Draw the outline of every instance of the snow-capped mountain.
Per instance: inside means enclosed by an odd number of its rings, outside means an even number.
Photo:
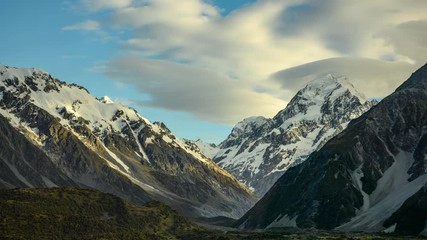
[[[0,179],[0,187],[44,187],[70,185],[84,186],[112,193],[135,202],[144,202],[150,199],[159,200],[169,204],[188,216],[204,216],[208,217],[220,215],[231,217],[239,217],[254,204],[254,199],[250,191],[231,175],[199,152],[194,151],[190,145],[175,137],[163,123],[152,123],[132,109],[112,101],[107,97],[97,99],[81,86],[62,82],[46,72],[35,69],[22,69],[0,66],[0,115],[5,118],[0,118],[3,128],[2,133],[9,142],[2,142],[5,147],[0,150],[0,163],[2,167]]]
[[[373,106],[375,102],[366,100],[345,77],[328,74],[318,78],[309,83],[294,96],[285,109],[281,111],[272,119],[267,119],[263,117],[252,117],[239,122],[233,129],[229,137],[218,146],[222,149],[214,156],[214,161],[235,176],[242,182],[255,191],[258,196],[263,196],[279,177],[290,167],[300,163],[312,152],[322,146],[328,140],[343,130],[350,120],[359,116]]]
[[[306,228],[334,229],[345,231],[377,231],[396,232],[402,234],[427,234],[426,222],[427,218],[426,206],[427,190],[427,64],[415,73],[393,93],[360,117],[350,122],[346,129],[308,157],[303,163],[289,169],[248,213],[235,224],[243,228],[257,228],[295,226]]]
[[[183,139],[183,140],[188,146],[192,146],[194,151],[199,152],[210,159],[213,159],[220,149],[216,144],[211,143],[207,143],[203,141],[200,139],[194,141],[194,140]]]

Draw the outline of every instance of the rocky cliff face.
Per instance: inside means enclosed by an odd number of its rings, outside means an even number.
[[[217,153],[214,159],[218,164],[231,173],[248,186],[253,189],[258,196],[263,196],[274,183],[287,169],[304,161],[309,154],[323,145],[328,140],[343,130],[351,119],[358,117],[372,107],[376,102],[366,100],[345,78],[331,75],[327,75],[314,80],[298,92],[289,103],[286,108],[281,111],[272,119],[268,119],[261,117],[254,117],[246,119],[236,125],[227,139],[219,145],[221,150]]]
[[[56,165],[52,163],[51,159],[41,150],[25,137],[17,130],[10,125],[7,119],[0,115],[0,167],[0,188],[4,188],[36,186],[43,187],[66,186],[77,186],[77,184],[59,170]]]
[[[423,230],[427,215],[422,210],[414,214],[414,209],[423,209],[420,204],[425,200],[425,187],[427,183],[426,137],[427,129],[427,64],[416,72],[393,93],[360,117],[350,122],[346,130],[326,143],[323,147],[311,154],[305,162],[288,170],[274,185],[268,193],[236,224],[243,228],[263,228],[277,226],[296,226],[306,228],[336,229],[346,231],[392,231],[418,233]],[[399,216],[412,216],[416,214],[417,218],[409,219],[399,218]],[[410,224],[413,228],[408,230]]]
[[[163,123],[153,123],[138,114],[135,110],[113,102],[107,98],[97,99],[81,86],[62,82],[45,72],[34,69],[20,69],[0,66],[0,114],[9,120],[4,121],[5,128],[2,133],[12,132],[26,144],[24,149],[22,142],[14,141],[9,143],[16,146],[17,157],[10,157],[2,150],[3,159],[1,163],[9,174],[1,175],[1,183],[3,187],[16,187],[20,186],[39,187],[47,186],[46,182],[60,186],[67,184],[84,186],[112,193],[135,202],[144,202],[151,199],[163,201],[190,216],[213,216],[222,215],[230,217],[240,217],[254,202],[251,192],[241,184],[232,176],[183,141],[177,139]],[[43,168],[53,174],[37,173],[44,181],[35,182],[30,170],[23,170],[22,166],[28,165],[29,169],[40,170],[43,159]],[[25,157],[18,155],[23,151],[29,156]],[[33,152],[38,153],[34,158],[30,157]]]

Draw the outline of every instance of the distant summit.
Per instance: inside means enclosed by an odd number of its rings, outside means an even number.
[[[364,95],[359,92],[344,76],[336,76],[329,73],[310,82],[294,96],[287,106],[272,119],[268,119],[261,117],[252,117],[239,122],[233,129],[228,137],[219,146],[221,150],[214,156],[214,161],[227,170],[252,189],[259,196],[263,196],[279,177],[289,168],[304,161],[307,156],[345,128],[350,120],[359,116],[371,108],[376,103],[372,101],[367,101]]]
[[[303,228],[335,229],[340,231],[391,232],[407,235],[427,234],[426,222],[427,218],[426,206],[427,190],[427,65],[417,71],[393,93],[384,99],[370,110],[349,123],[346,129],[314,152],[301,164],[289,169],[283,175],[256,205],[235,224],[242,228],[261,228],[293,226]]]
[[[107,104],[111,104],[115,102],[111,100],[108,96],[103,96],[105,97],[100,98],[100,102]]]

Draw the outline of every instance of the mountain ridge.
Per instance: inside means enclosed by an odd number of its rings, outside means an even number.
[[[361,94],[355,88],[344,76],[336,76],[329,73],[308,83],[305,87],[298,91],[285,108],[277,113],[272,119],[261,117],[252,117],[239,122],[233,129],[227,139],[219,145],[221,149],[213,160],[237,177],[241,181],[249,186],[259,197],[263,196],[279,177],[290,167],[300,163],[313,151],[322,146],[325,142],[345,128],[348,122],[373,106],[376,101],[369,101]]]
[[[225,215],[231,217],[242,215],[254,202],[251,192],[241,184],[232,176],[200,153],[192,150],[190,146],[174,136],[164,124],[159,122],[152,123],[137,113],[135,109],[125,107],[121,104],[108,101],[104,98],[98,99],[91,95],[88,90],[75,84],[67,84],[53,77],[45,71],[34,69],[22,69],[0,66],[0,114],[7,117],[11,125],[25,134],[27,138],[46,154],[58,169],[78,184],[113,193],[126,199],[136,202],[144,202],[149,199],[160,200],[189,215],[200,216],[208,216]],[[32,161],[29,165],[38,163]]]
[[[311,154],[305,162],[290,169],[280,178],[264,197],[242,218],[235,225],[244,228],[265,228],[271,226],[280,226],[293,225],[304,228],[336,229],[342,231],[387,231],[401,233],[419,234],[423,229],[408,229],[408,220],[396,220],[395,216],[406,214],[401,206],[414,206],[414,198],[423,199],[424,193],[415,194],[427,183],[425,140],[427,131],[427,109],[425,103],[427,99],[427,64],[418,70],[393,93],[358,118],[351,121],[346,129],[326,143],[323,147]]]

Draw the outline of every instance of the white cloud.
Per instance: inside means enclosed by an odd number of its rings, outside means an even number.
[[[358,89],[365,95],[370,98],[384,97],[393,92],[402,82],[408,78],[410,73],[416,70],[417,66],[404,62],[388,62],[383,60],[379,60],[358,58],[331,58],[301,65],[278,72],[272,75],[271,79],[281,84],[283,88],[289,89],[295,92],[302,88],[307,82],[323,75],[331,73],[335,75],[344,75]]]
[[[393,47],[396,51],[405,56],[406,56],[414,62],[418,63],[422,63],[426,62],[427,44],[427,31],[422,29],[427,29],[427,19],[422,20],[412,21],[408,21],[401,23],[394,27],[385,28],[379,35],[384,39],[386,43]]]
[[[150,60],[144,59],[134,56],[127,56],[115,60],[107,67],[105,72],[112,78],[122,80],[135,85],[141,93],[150,95],[151,99],[147,101],[142,101],[142,105],[147,106],[164,108],[170,110],[188,112],[201,119],[205,119],[225,124],[233,124],[244,116],[256,115],[261,107],[266,115],[273,116],[281,108],[285,107],[285,102],[281,100],[264,93],[258,93],[248,86],[243,82],[233,81],[208,70],[199,68],[193,66],[156,60]]]
[[[101,26],[102,25],[98,22],[93,20],[88,20],[74,25],[68,26],[63,27],[62,30],[69,31],[75,30],[92,31],[99,31]]]
[[[85,8],[90,11],[97,11],[107,9],[114,9],[123,8],[129,6],[132,2],[132,0],[82,0],[82,3]]]
[[[324,59],[340,57],[352,58],[343,65],[333,61],[323,61],[321,66],[344,72],[349,72],[346,64],[351,63],[350,68],[383,76],[407,76],[412,69],[424,63],[427,56],[426,16],[427,0],[379,0],[375,1],[327,0],[263,0],[244,7],[223,17],[220,10],[213,5],[201,0],[178,1],[174,0],[130,0],[125,1],[83,1],[93,10],[112,9],[104,23],[112,29],[129,31],[121,41],[123,47],[121,58],[111,61],[109,66],[116,71],[111,75],[133,84],[142,92],[152,97],[150,105],[163,108],[189,112],[198,117],[223,122],[230,122],[252,115],[269,115],[283,108],[282,103],[290,98],[295,90],[284,85],[280,88],[269,76],[281,70]],[[390,92],[399,81],[394,78],[373,77],[367,95]],[[315,71],[324,71],[316,67],[304,68],[313,72],[307,73],[305,77],[317,75]],[[226,114],[235,114],[228,120],[224,120]],[[228,99],[216,105],[215,96],[217,100]],[[293,84],[293,80],[287,79],[286,84]],[[363,77],[357,75],[354,81],[358,81]],[[253,106],[248,110],[241,110],[248,107],[248,103]],[[146,59],[161,59],[164,61],[152,61]],[[211,94],[205,89],[214,89]],[[139,64],[135,67],[131,61]],[[127,71],[133,73],[129,77]]]

